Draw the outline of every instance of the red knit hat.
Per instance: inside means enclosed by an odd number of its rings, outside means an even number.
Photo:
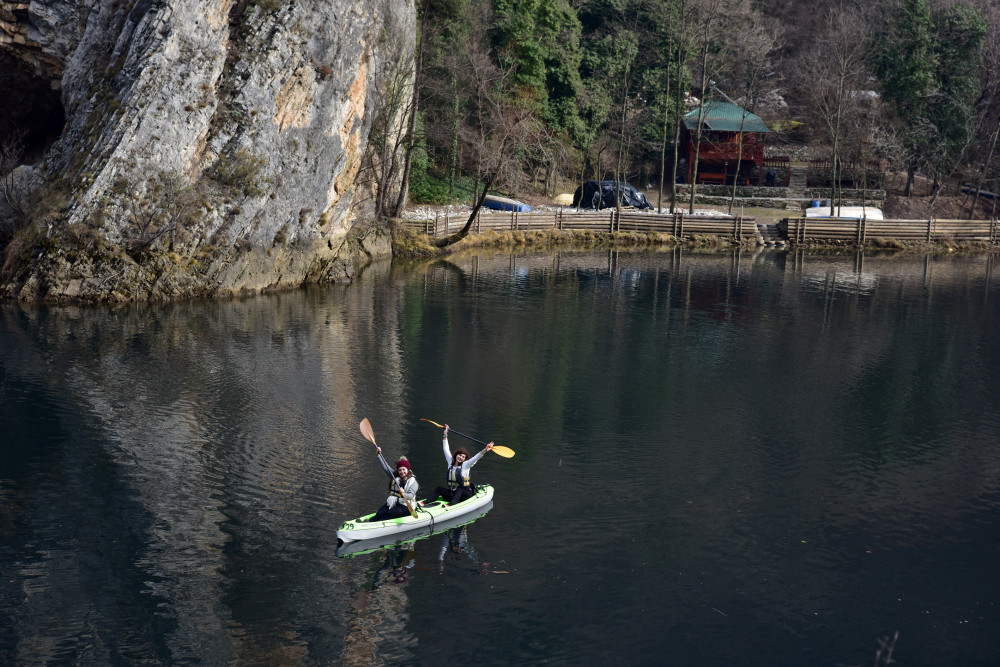
[[[405,468],[412,471],[409,461],[406,457],[401,457],[399,461],[397,461],[396,466],[397,469],[401,468]]]

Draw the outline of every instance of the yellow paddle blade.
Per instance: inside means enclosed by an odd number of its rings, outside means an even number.
[[[443,425],[440,424],[431,420],[423,418],[420,418],[420,420],[428,422],[438,427],[439,428],[443,428]]]
[[[513,450],[507,447],[494,445],[491,451],[503,457],[507,458],[511,458],[516,454]]]

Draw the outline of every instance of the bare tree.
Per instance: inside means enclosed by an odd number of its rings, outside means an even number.
[[[993,2],[984,2],[980,8],[985,20],[988,30],[982,46],[980,68],[980,97],[975,106],[979,109],[980,125],[987,137],[988,148],[977,173],[975,190],[969,215],[970,219],[974,217],[981,191],[993,161],[1000,132],[1000,113],[997,102],[1000,97],[1000,6]]]
[[[0,140],[0,248],[5,247],[13,237],[15,233],[23,227],[28,217],[27,203],[28,195],[28,187],[23,176],[16,171],[21,162],[24,152],[24,146],[20,136],[16,134],[11,134]]]
[[[464,75],[467,85],[471,86],[473,103],[470,120],[461,133],[466,155],[466,163],[476,175],[476,202],[470,215],[462,229],[436,242],[440,248],[458,242],[468,234],[489,190],[494,187],[510,191],[525,177],[523,166],[529,156],[544,154],[547,137],[542,123],[526,105],[518,104],[512,91],[513,70],[500,67],[493,59],[483,31],[477,31],[466,45],[467,66]]]
[[[417,32],[417,51],[413,79],[412,92],[407,122],[406,143],[403,159],[403,167],[396,204],[393,213],[394,217],[402,217],[407,203],[412,162],[416,139],[416,128],[419,104],[419,90],[423,77],[423,54],[425,41],[424,36],[426,29],[427,17],[430,0],[425,0],[420,16]]]
[[[674,113],[673,156],[670,205],[670,213],[676,213],[677,191],[677,174],[680,156],[679,152],[682,123],[682,117],[685,112],[683,83],[686,64],[695,47],[694,37],[688,26],[693,18],[689,0],[676,0],[675,10],[676,44],[674,79],[676,83],[675,88]]]
[[[728,212],[732,214],[735,201],[743,150],[743,136],[748,115],[754,111],[768,65],[767,56],[774,49],[778,35],[778,27],[745,3],[741,8],[739,20],[745,25],[741,37],[742,48],[737,50],[733,70],[733,80],[741,85],[734,90],[738,90],[743,99],[740,127],[738,136],[736,174],[731,191]]]
[[[396,53],[395,59],[383,68],[375,68],[375,79],[371,88],[373,119],[368,142],[357,179],[369,179],[373,185],[374,213],[376,219],[383,219],[398,214],[401,204],[405,205],[404,180],[408,170],[408,150],[412,133],[413,116],[416,99],[413,93],[414,61],[411,56]]]
[[[185,238],[187,224],[195,219],[200,205],[197,190],[179,173],[162,171],[141,182],[133,183],[124,178],[117,179],[111,191],[116,195],[120,209],[120,215],[123,221],[122,234],[124,244],[130,253],[141,253],[160,239],[169,235],[169,248],[173,248],[175,237]]]
[[[803,87],[807,92],[815,114],[822,122],[826,137],[831,146],[831,215],[834,215],[840,194],[842,147],[852,127],[851,119],[858,112],[861,99],[857,92],[864,88],[868,81],[866,68],[870,51],[870,34],[865,21],[859,10],[837,6],[828,11],[825,22],[827,29],[821,33],[813,49],[803,61]]]
[[[697,189],[697,182],[701,144],[704,138],[704,121],[706,94],[710,89],[712,80],[730,64],[734,48],[738,46],[737,42],[740,26],[734,19],[734,10],[745,4],[746,0],[695,0],[691,3],[693,22],[693,32],[696,36],[696,46],[697,70],[700,76],[699,109],[693,140],[695,148],[689,199],[689,213],[693,213]]]

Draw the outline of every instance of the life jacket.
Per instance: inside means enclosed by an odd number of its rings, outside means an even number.
[[[470,478],[466,475],[462,476],[462,466],[450,466],[448,469],[448,481],[450,490],[454,490],[460,486],[467,487],[471,486]]]
[[[395,496],[399,498],[405,498],[405,490],[410,479],[416,479],[414,475],[410,474],[404,483],[399,484],[399,479],[397,478],[390,482],[389,487],[390,496]]]

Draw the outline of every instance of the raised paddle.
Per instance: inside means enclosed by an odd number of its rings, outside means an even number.
[[[508,458],[514,457],[515,453],[512,449],[504,446],[494,445],[495,446],[490,450],[503,457]],[[488,443],[482,441],[467,435],[449,427],[449,431],[456,434],[483,445],[488,445]],[[420,418],[420,420],[430,423],[438,427],[443,429],[444,426],[428,419]]]
[[[360,424],[360,430],[363,436],[378,448],[374,435],[373,430],[367,418],[364,418]],[[405,491],[400,487],[395,478],[391,473],[387,473],[396,489],[399,491],[406,506],[409,512],[414,518],[418,518],[416,512],[408,499],[405,495]],[[379,451],[378,455],[385,467],[389,467]]]

